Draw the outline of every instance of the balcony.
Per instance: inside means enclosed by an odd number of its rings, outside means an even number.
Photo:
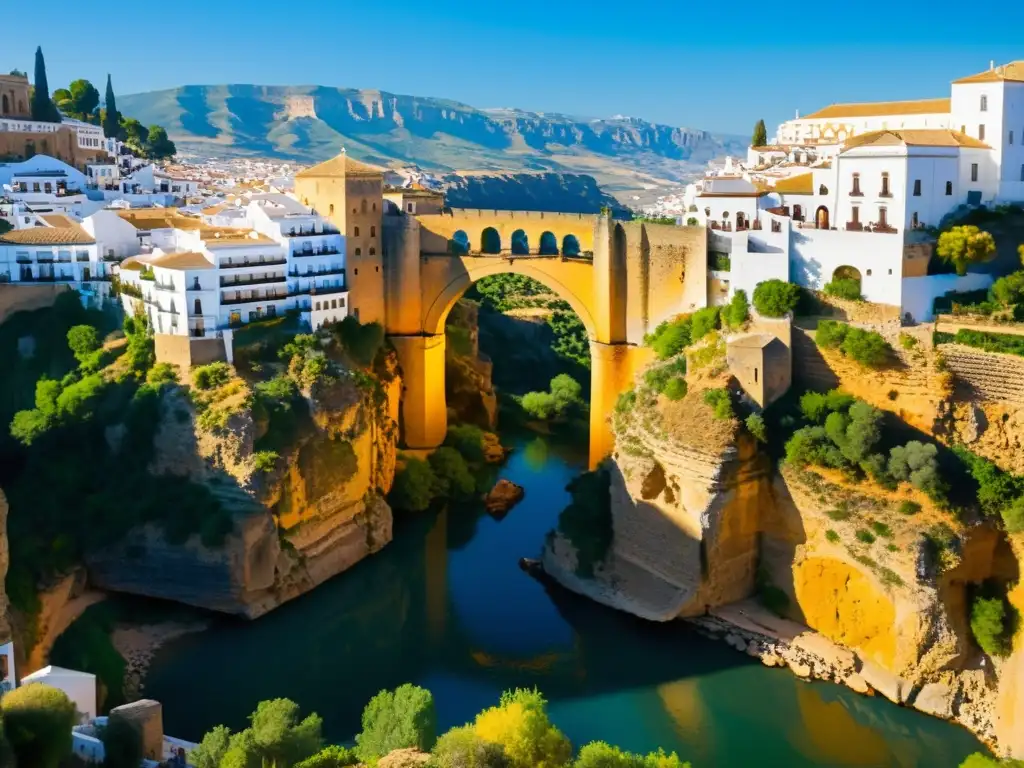
[[[864,231],[864,226],[861,222],[857,221],[851,221],[846,223],[845,231]]]
[[[292,254],[293,257],[307,257],[327,255],[336,255],[340,254],[340,250],[335,248],[325,248],[309,251],[294,251]]]
[[[36,263],[45,264],[52,264],[55,260],[53,256],[36,256]]]
[[[346,283],[339,286],[314,286],[310,288],[309,293],[312,295],[317,295],[336,294],[348,291]]]
[[[223,262],[218,265],[218,269],[249,269],[262,267],[283,266],[287,264],[287,258],[259,261],[229,262]]]
[[[859,188],[855,188],[847,194],[851,197],[864,197],[862,192]]]
[[[336,235],[341,234],[339,230],[332,227],[324,226],[321,231],[315,231],[315,229],[305,229],[300,228],[296,230],[293,228],[286,232],[282,232],[283,236],[288,237],[306,237],[313,236]]]
[[[20,282],[34,282],[49,283],[72,282],[76,281],[73,275],[60,274],[62,275],[42,275],[38,276],[24,275],[20,277]]]
[[[276,292],[268,294],[248,297],[222,298],[221,305],[233,305],[253,303],[285,300],[294,294],[287,292]]]
[[[343,275],[347,272],[345,267],[332,267],[328,269],[321,269],[314,271],[309,269],[305,272],[292,271],[288,273],[288,278],[313,278],[318,276]]]
[[[241,279],[233,279],[222,277],[220,279],[220,289],[250,285],[254,285],[278,283],[286,282],[287,278],[284,274],[267,277]]]

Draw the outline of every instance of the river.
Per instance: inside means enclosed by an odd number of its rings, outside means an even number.
[[[675,750],[697,768],[732,766],[888,766],[952,768],[981,745],[964,729],[832,684],[803,682],[785,670],[769,669],[724,645],[699,636],[681,622],[660,625],[644,622],[535,581],[517,568],[518,557],[535,555],[568,499],[564,486],[585,467],[586,455],[550,436],[507,436],[515,451],[499,474],[526,487],[526,499],[499,523],[480,511],[466,509],[396,521],[394,541],[383,551],[307,595],[254,622],[218,618],[209,630],[174,641],[159,651],[148,676],[145,694],[162,701],[166,732],[193,740],[219,722],[240,729],[259,700],[285,696],[322,715],[327,739],[347,743],[359,729],[361,708],[376,691],[412,681],[433,691],[441,730],[466,722],[511,687],[538,687],[549,698],[551,718],[578,745],[600,739],[634,751]]]

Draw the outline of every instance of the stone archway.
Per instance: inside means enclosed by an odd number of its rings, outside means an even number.
[[[487,227],[481,231],[480,253],[485,254],[497,254],[501,253],[502,247],[502,241],[499,233],[494,227]]]
[[[545,231],[541,234],[538,255],[558,255],[559,253],[557,237],[551,231]]]
[[[517,229],[512,233],[511,240],[511,253],[514,255],[529,255],[530,251],[528,235],[523,229]]]

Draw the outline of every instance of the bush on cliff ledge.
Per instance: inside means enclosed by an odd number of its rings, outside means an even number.
[[[356,738],[356,752],[366,762],[374,761],[396,749],[415,748],[426,753],[434,747],[436,740],[437,717],[432,694],[426,689],[405,683],[393,691],[383,690],[373,697],[364,710],[362,716],[362,731]]]
[[[653,349],[658,358],[664,360],[677,355],[692,343],[692,320],[690,316],[684,316],[670,322],[666,321],[658,325],[654,331],[644,336],[644,343]]]
[[[1013,622],[1005,600],[1002,596],[990,593],[990,597],[980,594],[972,601],[970,623],[972,634],[979,647],[990,657],[1003,657],[1009,654]]]
[[[799,302],[801,293],[798,285],[776,279],[772,279],[757,284],[753,293],[753,303],[757,313],[765,317],[778,318],[783,317],[794,310]]]
[[[4,730],[17,760],[17,765],[37,768],[58,768],[72,753],[72,728],[77,722],[76,707],[63,691],[41,683],[31,683],[5,693],[0,700],[0,709],[2,709]]]

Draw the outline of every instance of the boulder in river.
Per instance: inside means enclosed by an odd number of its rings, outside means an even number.
[[[524,488],[506,479],[500,479],[484,499],[484,504],[487,512],[497,519],[503,518],[509,511],[516,504],[524,497]]]

